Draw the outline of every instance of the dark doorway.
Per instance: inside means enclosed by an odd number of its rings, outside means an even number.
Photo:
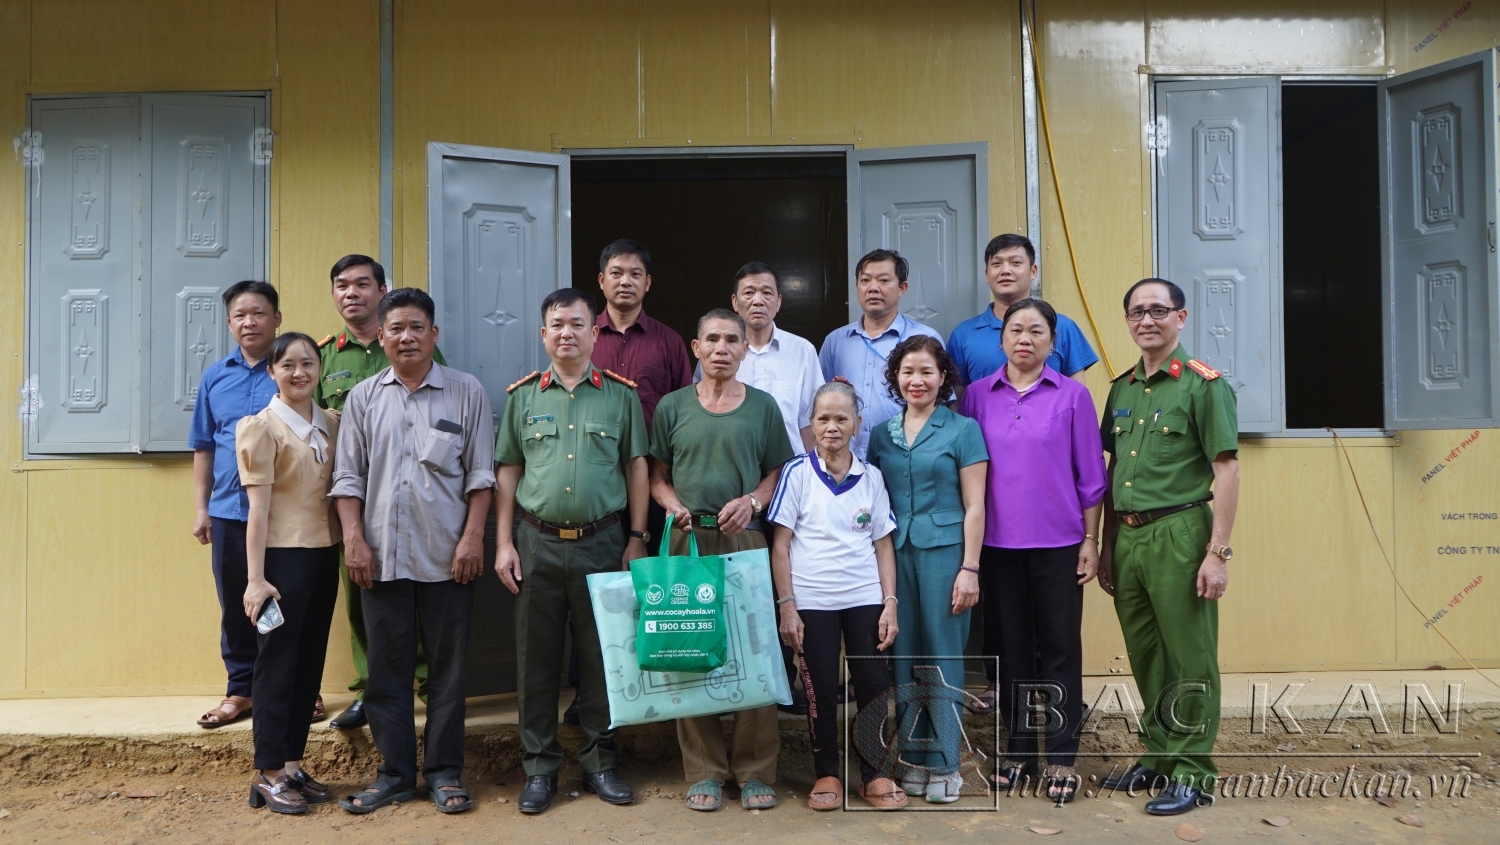
[[[842,153],[809,156],[729,157],[675,155],[572,159],[572,286],[598,293],[598,256],[604,245],[625,236],[639,241],[651,253],[653,283],[644,303],[647,313],[691,339],[699,317],[713,307],[728,307],[734,273],[746,262],[759,259],[776,269],[782,281],[783,304],[776,325],[818,345],[830,330],[847,322],[847,229],[845,161]]]
[[[1381,324],[1381,249],[1379,159],[1376,89],[1373,85],[1284,85],[1282,91],[1284,278],[1286,405],[1287,428],[1381,428],[1383,424],[1383,363]]]

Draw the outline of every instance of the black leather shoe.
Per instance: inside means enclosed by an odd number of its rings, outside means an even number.
[[[330,728],[337,730],[352,730],[360,728],[367,724],[367,718],[364,711],[364,703],[362,698],[358,698],[345,710],[330,722]]]
[[[604,802],[616,805],[631,804],[635,798],[630,786],[616,770],[611,769],[593,773],[585,774],[583,778],[583,787],[586,792],[597,793]]]
[[[1123,773],[1111,775],[1102,782],[1102,789],[1113,791],[1128,791],[1147,788],[1154,781],[1161,776],[1136,762]]]
[[[799,688],[793,688],[792,693],[792,702],[786,705],[778,704],[777,708],[781,712],[804,717],[808,715],[808,703],[805,695]]]
[[[1167,785],[1159,795],[1146,803],[1145,808],[1148,813],[1155,815],[1177,815],[1186,813],[1198,806],[1200,801],[1207,801],[1200,791],[1179,783],[1174,782]]]
[[[517,806],[520,812],[530,814],[538,814],[548,809],[557,792],[557,778],[553,776],[532,775],[528,777],[525,786],[518,797]]]
[[[575,692],[575,696],[563,715],[562,719],[562,723],[568,725],[580,725],[580,718],[581,700],[579,694]]]

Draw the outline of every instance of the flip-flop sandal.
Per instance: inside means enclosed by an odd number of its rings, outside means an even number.
[[[1073,801],[1081,784],[1081,780],[1075,768],[1071,766],[1049,765],[1045,771],[1045,776],[1047,780],[1047,795],[1049,799],[1060,805]]]
[[[339,806],[348,812],[355,814],[367,814],[395,802],[406,802],[417,798],[419,792],[414,788],[403,788],[377,783],[356,794],[349,795],[339,801]],[[357,798],[361,803],[354,803]]]
[[[217,707],[204,714],[196,723],[201,727],[207,729],[216,729],[242,720],[252,715],[252,708],[248,706],[241,707],[240,701],[250,702],[246,698],[238,696],[232,696],[224,698]]]
[[[1036,775],[1037,768],[1034,760],[1019,762],[1005,760],[993,771],[988,776],[988,781],[992,789],[999,791],[1009,791],[1018,784],[1025,786],[1023,779]],[[1002,785],[1001,778],[1006,781]]]
[[[741,786],[740,797],[741,806],[745,809],[750,810],[758,809],[763,810],[774,808],[778,803],[775,791],[769,786],[759,781],[751,780]],[[772,800],[768,803],[762,803],[752,804],[750,799],[768,797]]]
[[[877,778],[861,786],[859,793],[861,798],[879,810],[894,810],[904,808],[909,804],[908,796],[895,782],[888,778]]]
[[[310,723],[317,723],[326,720],[328,717],[323,701],[322,696],[318,695],[316,699]]]
[[[690,799],[697,796],[707,796],[713,800],[710,804],[695,804],[690,800],[686,801],[689,808],[696,811],[709,812],[719,809],[722,805],[722,785],[712,780],[703,780],[692,785],[687,792],[685,798]]]
[[[998,706],[998,684],[991,684],[977,696],[966,696],[964,706],[972,713],[978,715],[988,715],[994,713]]]
[[[817,780],[813,786],[806,803],[810,809],[817,811],[829,811],[838,809],[844,804],[844,797],[842,785],[837,777],[825,776]]]
[[[472,797],[466,788],[459,781],[450,781],[435,785],[429,785],[429,796],[437,807],[439,811],[445,814],[456,814],[472,809],[474,805]],[[450,805],[446,802],[456,797],[464,799],[459,803]]]

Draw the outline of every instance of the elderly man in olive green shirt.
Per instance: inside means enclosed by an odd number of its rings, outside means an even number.
[[[631,803],[634,793],[618,773],[601,650],[585,576],[615,570],[645,555],[648,490],[647,431],[634,383],[590,364],[597,331],[593,301],[575,289],[563,288],[542,300],[542,340],[552,365],[544,372],[530,375],[511,386],[497,436],[496,458],[500,465],[495,519],[500,527],[495,568],[505,586],[514,593],[519,685],[518,700],[526,784],[518,799],[518,810],[530,814],[546,811],[555,795],[564,752],[557,739],[559,678],[564,659],[564,632],[570,617],[580,672],[580,725],[586,737],[577,757],[584,770],[584,789],[615,805]],[[513,540],[509,530],[519,503],[522,521]]]
[[[1239,487],[1237,410],[1234,392],[1218,371],[1190,357],[1177,339],[1188,317],[1183,291],[1170,281],[1146,278],[1129,289],[1124,302],[1127,327],[1143,355],[1137,365],[1113,380],[1101,428],[1104,449],[1111,454],[1099,574],[1100,585],[1113,596],[1131,666],[1146,709],[1140,727],[1147,754],[1123,773],[1115,772],[1103,783],[1106,790],[1141,788],[1161,779],[1162,791],[1145,804],[1149,814],[1174,815],[1191,811],[1215,785],[1217,771],[1211,756],[1220,720],[1220,680],[1217,656],[1218,605],[1227,587],[1227,564],[1234,554],[1228,545],[1236,513]]]

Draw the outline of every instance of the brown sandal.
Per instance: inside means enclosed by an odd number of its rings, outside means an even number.
[[[825,776],[816,781],[808,797],[807,802],[809,808],[816,811],[830,811],[840,808],[844,802],[844,796],[841,782],[837,777]]]
[[[251,699],[243,696],[227,696],[216,708],[205,713],[197,722],[198,726],[208,729],[215,729],[241,720],[252,715]]]
[[[879,810],[893,810],[905,808],[908,804],[908,798],[904,790],[899,787],[894,781],[888,778],[877,778],[860,787],[859,793],[861,798]]]
[[[317,723],[326,720],[328,717],[321,694],[319,694],[316,699],[311,719],[311,723]]]

